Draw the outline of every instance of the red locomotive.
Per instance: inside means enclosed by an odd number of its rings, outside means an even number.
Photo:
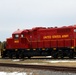
[[[54,58],[60,58],[58,57],[62,58],[66,57],[73,58],[76,56],[76,27],[75,25],[73,26],[69,26],[65,27],[67,26],[57,28],[57,27],[52,28],[54,27],[47,28],[43,27],[38,27],[30,29],[22,30],[18,30],[13,33],[11,38],[8,38],[6,41],[6,45],[2,52],[1,51],[1,55],[2,57],[6,57],[13,58],[13,57],[20,58],[28,57],[29,58],[33,56],[52,56]]]

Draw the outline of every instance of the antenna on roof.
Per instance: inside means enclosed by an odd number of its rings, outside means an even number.
[[[21,29],[16,29],[19,30]]]

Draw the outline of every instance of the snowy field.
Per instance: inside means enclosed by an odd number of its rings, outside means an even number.
[[[0,72],[0,75],[28,75],[27,73],[23,72],[10,72],[12,73],[6,72]],[[33,75],[30,73],[29,73],[29,75]]]
[[[54,60],[50,61],[52,60],[48,61],[48,60],[45,62],[54,63],[61,63],[59,62],[64,63],[74,63],[72,62],[76,63],[76,60]]]
[[[54,71],[56,72],[52,71],[38,71],[36,72],[0,72],[0,75],[76,75],[76,73],[72,73],[66,72],[68,73],[64,72],[58,72]]]

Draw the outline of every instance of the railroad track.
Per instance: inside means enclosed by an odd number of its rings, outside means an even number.
[[[62,58],[64,59],[60,58],[55,58],[57,59],[53,58],[30,58],[30,60],[33,59],[41,59],[52,60],[76,60],[76,58],[71,58],[73,59],[67,58]],[[24,58],[25,60],[29,58]]]
[[[6,63],[0,63],[0,66],[5,67],[9,68],[8,67],[21,68],[26,68],[35,69],[44,70],[57,71],[61,71],[68,72],[72,72],[76,73],[76,67],[69,67],[57,66],[52,66],[40,65],[26,65],[18,64]]]
[[[66,57],[62,59],[63,58],[58,58],[54,59],[56,58],[46,57],[30,57],[32,58],[27,59],[29,58],[24,58],[24,60],[30,60],[28,59],[33,60],[31,59],[38,60],[43,60],[41,59],[50,60],[76,60],[76,57],[71,59],[72,58],[68,58]],[[0,58],[1,59],[10,59],[8,57],[6,58]],[[13,58],[11,59],[15,59],[17,58]],[[19,59],[21,59],[20,57]]]

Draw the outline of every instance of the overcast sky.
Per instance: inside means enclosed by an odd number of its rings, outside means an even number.
[[[67,26],[76,24],[76,0],[0,0],[0,41],[3,41],[7,39],[5,38],[11,37],[12,32],[13,32],[18,29],[24,29],[36,27],[52,27],[59,26],[57,27],[62,26]]]

